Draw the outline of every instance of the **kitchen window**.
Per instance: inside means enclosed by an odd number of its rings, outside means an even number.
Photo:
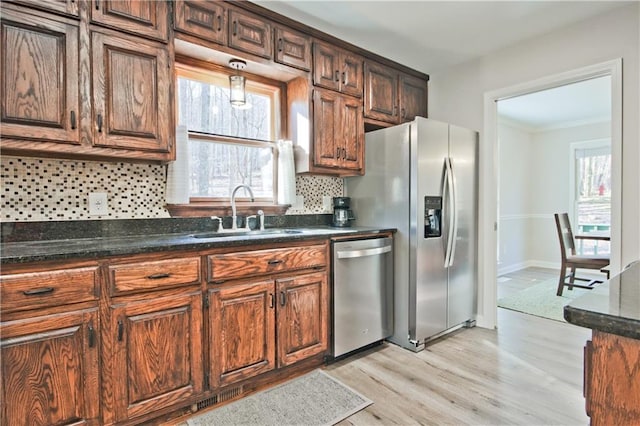
[[[177,125],[187,127],[189,205],[193,208],[201,207],[206,209],[207,214],[227,215],[231,191],[239,184],[250,185],[254,194],[254,202],[250,203],[249,194],[240,190],[236,199],[239,211],[250,206],[255,210],[258,206],[267,212],[279,211],[277,204],[277,174],[278,158],[276,141],[280,136],[281,123],[280,108],[284,91],[282,83],[257,76],[247,74],[246,91],[247,104],[241,108],[231,106],[229,98],[229,76],[235,70],[213,65],[199,67],[177,64],[176,98],[177,102]]]

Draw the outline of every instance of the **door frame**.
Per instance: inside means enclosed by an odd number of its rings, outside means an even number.
[[[620,270],[621,254],[622,135],[622,58],[617,58],[612,60],[544,77],[534,80],[484,93],[484,123],[483,142],[480,147],[479,187],[478,274],[479,280],[477,326],[495,328],[497,324],[497,223],[498,169],[498,122],[497,101],[509,98],[606,75],[611,75],[611,145],[612,167],[611,226],[611,273],[615,274]]]

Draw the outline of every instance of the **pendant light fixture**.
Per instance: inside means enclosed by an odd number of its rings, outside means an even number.
[[[246,69],[246,62],[238,59],[233,59],[229,61],[229,67],[236,69],[236,74],[229,75],[230,91],[230,102],[233,107],[243,107],[246,103],[246,97],[245,86],[246,80],[244,76],[240,75],[240,70]]]

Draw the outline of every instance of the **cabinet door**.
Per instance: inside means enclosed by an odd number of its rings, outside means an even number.
[[[364,116],[370,118],[395,124],[399,122],[398,105],[398,76],[396,71],[388,67],[370,62],[365,62],[364,70],[365,76],[365,85]]]
[[[226,286],[210,291],[210,316],[209,325],[211,332],[209,347],[211,352],[210,369],[210,387],[213,388],[246,379],[271,370],[275,368],[275,297],[273,279]]]
[[[163,0],[120,0],[116,1],[98,0],[91,0],[91,20],[98,23],[115,28],[115,29],[166,42],[168,39],[168,19],[169,15],[167,2]]]
[[[12,0],[13,2],[26,5],[28,6],[56,12],[76,16],[76,18],[79,14],[78,7],[78,0]]]
[[[313,81],[314,85],[337,91],[340,89],[340,72],[339,68],[340,58],[340,52],[337,48],[321,42],[315,41],[313,47]]]
[[[340,131],[336,136],[337,139],[341,140],[342,152],[340,167],[344,169],[359,171],[363,170],[364,146],[364,132],[362,100],[345,96],[342,96],[340,106]]]
[[[427,97],[428,93],[427,85],[427,81],[419,78],[404,74],[400,74],[400,94],[399,98],[400,112],[400,121],[405,122],[412,121],[416,116],[427,117]]]
[[[275,40],[276,46],[275,61],[280,63],[298,68],[307,71],[311,70],[311,40],[309,36],[285,28],[277,27],[275,30]]]
[[[6,8],[2,10],[1,29],[2,36],[1,49],[3,53],[0,74],[2,96],[1,121],[0,131],[3,137],[51,141],[64,143],[79,144],[80,136],[78,123],[79,115],[79,95],[78,26],[56,18],[46,19]]]
[[[315,89],[313,96],[313,128],[314,136],[313,147],[314,165],[318,167],[338,167],[342,146],[335,136],[341,132],[339,125],[339,93],[330,91]]]
[[[340,91],[345,94],[351,95],[360,98],[363,96],[363,59],[361,56],[345,52],[340,57],[340,65],[341,71],[340,80]]]
[[[135,41],[93,31],[92,35],[93,63],[93,105],[92,130],[94,145],[135,150],[169,152],[171,144],[171,113],[170,94],[172,82],[168,51],[165,46],[139,39]]]
[[[272,33],[271,24],[264,19],[240,10],[232,9],[229,12],[229,47],[269,59],[272,59]]]
[[[174,26],[176,30],[202,38],[206,40],[226,45],[227,41],[226,11],[222,3],[217,3],[206,0],[176,0],[174,4],[175,21]]]
[[[278,367],[289,365],[301,360],[325,352],[328,346],[328,292],[327,275],[323,271],[289,278],[277,279],[276,284],[278,295],[278,313],[277,324],[278,346]]]
[[[113,413],[109,413],[107,420],[117,422],[143,415],[194,396],[203,390],[202,334],[202,295],[200,291],[185,293],[115,304],[111,307],[109,327],[107,331],[107,349],[103,361],[106,373],[107,388],[113,388]]]
[[[98,327],[97,308],[0,323],[2,339],[0,344],[2,364],[1,385],[1,424],[6,426],[35,425],[97,424],[99,413]]]

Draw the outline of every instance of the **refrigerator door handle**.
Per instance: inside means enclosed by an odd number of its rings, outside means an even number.
[[[453,266],[455,255],[456,248],[457,244],[458,230],[458,218],[457,195],[457,181],[453,167],[451,157],[448,158],[449,165],[449,169],[451,173],[451,180],[452,196],[451,196],[453,207],[452,211],[453,213],[453,223],[452,227],[449,231],[453,234],[452,239],[451,248],[449,258],[449,267]]]
[[[453,176],[451,168],[451,164],[447,156],[445,159],[445,185],[443,185],[443,196],[446,195],[449,206],[448,210],[449,224],[447,228],[447,243],[445,253],[444,267],[447,268],[451,265],[451,257],[453,238],[453,232],[455,221],[454,215],[455,211],[453,184]],[[446,194],[444,188],[446,185]]]

